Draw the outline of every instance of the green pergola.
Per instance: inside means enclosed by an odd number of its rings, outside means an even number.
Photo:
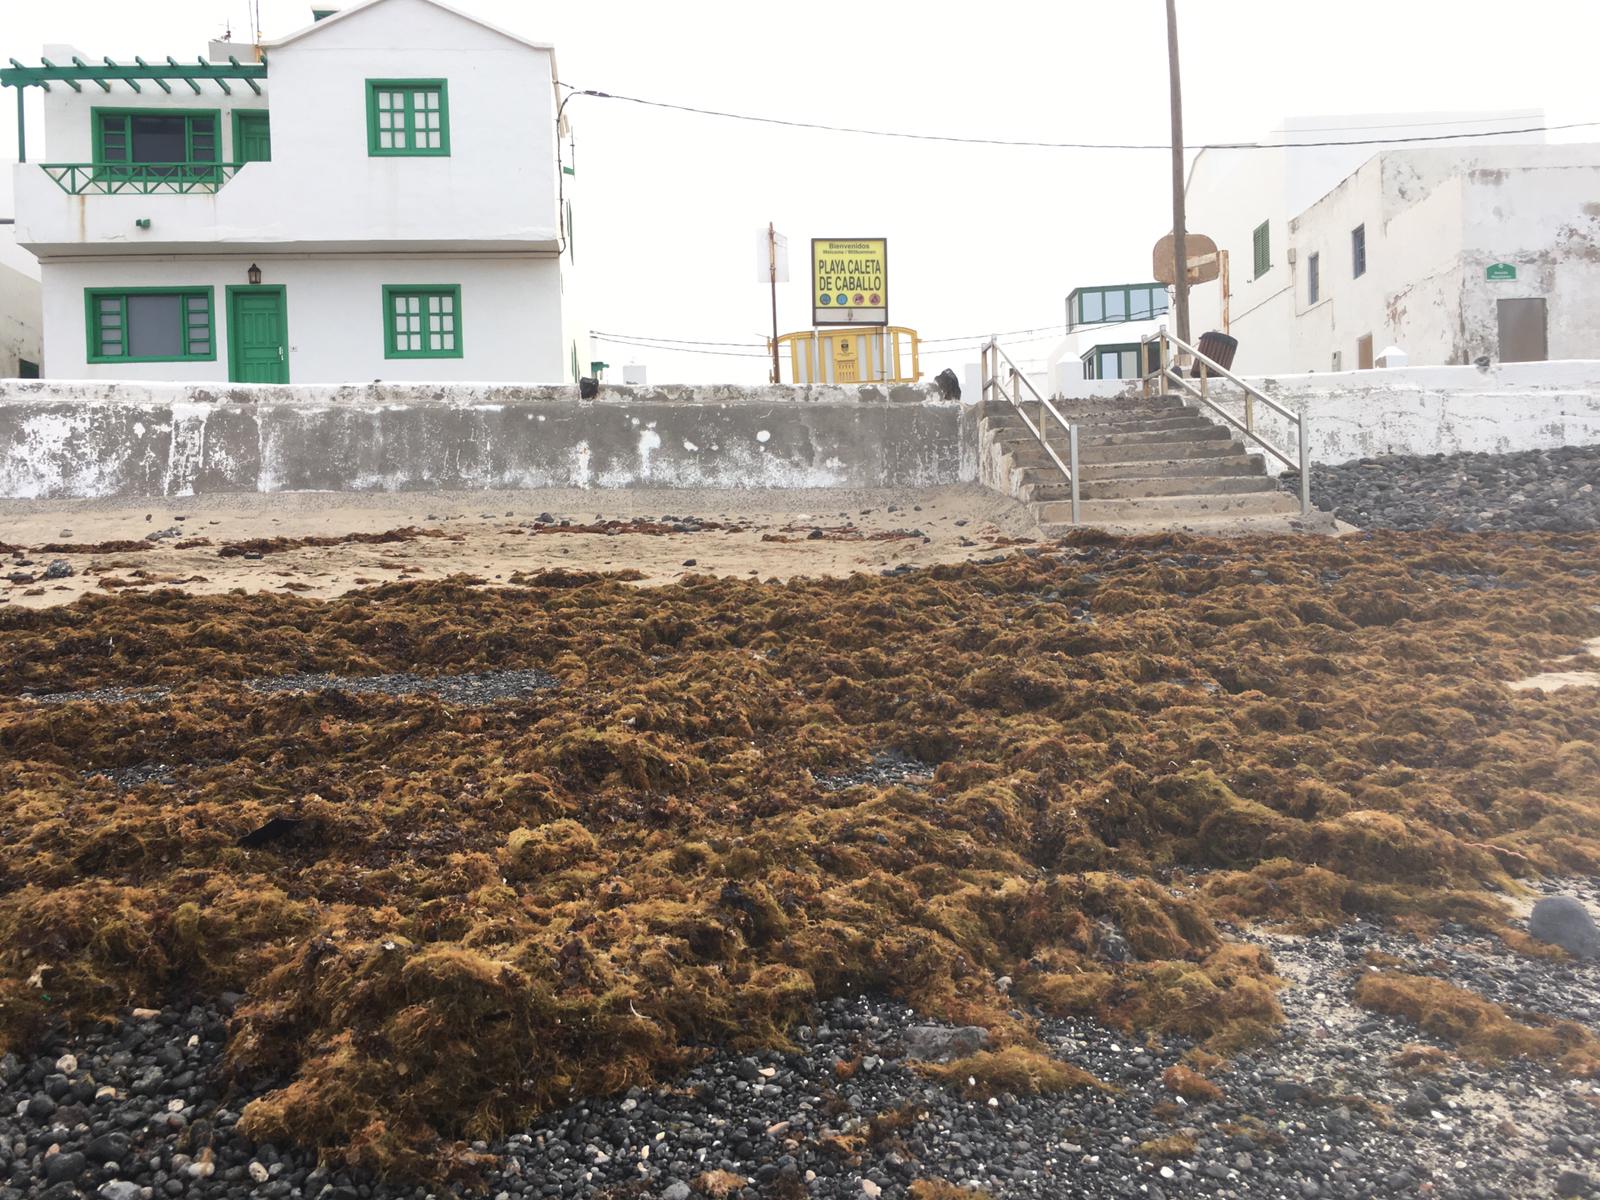
[[[211,63],[202,58],[192,65],[182,63],[168,55],[164,64],[148,62],[137,56],[132,63],[117,63],[107,56],[101,65],[91,64],[74,55],[71,66],[58,65],[44,58],[38,67],[28,66],[11,57],[11,67],[0,67],[0,86],[16,87],[17,94],[18,161],[26,161],[24,99],[27,87],[38,87],[49,93],[53,84],[62,84],[80,93],[85,83],[95,85],[105,92],[112,92],[114,83],[122,83],[135,93],[143,92],[142,83],[149,83],[168,93],[172,92],[174,83],[186,85],[198,96],[204,83],[213,83],[225,94],[233,93],[229,81],[244,82],[258,95],[262,92],[259,81],[267,77],[266,61],[245,64],[232,55],[226,64]]]

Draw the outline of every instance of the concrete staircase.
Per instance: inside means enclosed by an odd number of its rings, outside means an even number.
[[[1135,390],[1120,397],[1053,401],[1062,416],[1079,426],[1080,524],[1122,533],[1180,530],[1213,533],[1333,531],[1332,515],[1316,512],[1302,519],[1297,497],[1280,488],[1260,452],[1249,452],[1228,427],[1174,397],[1145,398]],[[981,410],[979,432],[980,480],[1031,505],[1045,534],[1055,537],[1071,529],[1070,487],[1013,407],[1004,401],[986,401]],[[1051,419],[1051,446],[1067,461],[1067,435]],[[1029,417],[1036,420],[1037,404],[1028,404]]]

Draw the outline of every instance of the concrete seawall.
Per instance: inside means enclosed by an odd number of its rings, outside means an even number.
[[[875,487],[949,484],[977,478],[976,433],[970,406],[943,398],[932,385],[881,387],[606,387],[596,400],[581,401],[576,388],[473,384],[376,384],[365,386],[190,385],[48,380],[0,382],[0,497],[36,499],[181,496],[230,492],[353,491],[566,487]]]
[[[1472,366],[1412,367],[1333,373],[1252,377],[1248,380],[1292,411],[1309,413],[1312,458],[1315,462],[1340,463],[1371,456],[1514,452],[1600,444],[1600,361],[1576,360],[1493,365],[1485,370]],[[1071,380],[1066,393],[1070,398],[1115,397],[1134,385],[1129,381]],[[1278,446],[1294,446],[1292,425],[1261,406],[1256,415],[1263,435]],[[1213,384],[1210,397],[1238,419],[1243,418],[1242,392],[1228,383]]]

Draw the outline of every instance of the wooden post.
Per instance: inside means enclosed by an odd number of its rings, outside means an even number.
[[[781,380],[779,357],[776,293],[776,237],[774,224],[769,221],[769,273],[771,293],[772,355],[772,383],[778,384]]]
[[[1177,338],[1185,343],[1192,344],[1189,315],[1189,294],[1185,199],[1185,162],[1176,0],[1166,0],[1167,15],[1171,107],[1174,260]]]
[[[1231,289],[1229,255],[1227,249],[1219,252],[1221,272],[1222,304],[1222,332],[1227,335],[1230,331],[1230,311]]]

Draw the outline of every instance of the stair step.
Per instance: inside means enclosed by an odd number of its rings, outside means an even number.
[[[1080,497],[1090,499],[1139,499],[1159,496],[1245,494],[1279,491],[1277,480],[1267,476],[1220,475],[1216,476],[1147,477],[1080,481]],[[1036,493],[1034,499],[1046,499]]]
[[[1131,429],[1108,435],[1091,436],[1080,430],[1078,442],[1081,452],[1093,446],[1112,445],[1126,447],[1134,457],[1141,459],[1158,459],[1165,456],[1164,446],[1173,442],[1206,442],[1221,440],[1214,431],[1216,427],[1206,423],[1197,423],[1155,430]],[[1039,449],[1039,441],[1032,435],[1024,431],[1015,434],[1007,433],[995,439],[995,443],[1004,454]],[[1069,439],[1064,432],[1052,428],[1049,433],[1050,445],[1065,459],[1069,452]],[[1119,440],[1127,434],[1169,434],[1165,437],[1139,437],[1133,440]]]
[[[1080,448],[1087,444],[1093,446],[1130,446],[1166,442],[1204,442],[1213,440],[1228,441],[1232,438],[1231,431],[1220,425],[1203,420],[1194,426],[1174,429],[1146,429],[1104,434],[1091,430],[1080,432],[1079,442]]]
[[[1157,496],[1191,494],[1196,495],[1245,494],[1277,490],[1278,483],[1266,474],[1216,473],[1169,475],[1152,475],[1100,478],[1084,477],[1080,463],[1080,499],[1134,499]],[[1014,495],[1025,502],[1035,502],[1070,499],[1071,490],[1059,470],[1052,468],[1025,469],[1013,481]]]
[[[1129,434],[1211,429],[1217,426],[1207,418],[1192,414],[1078,424],[1080,443],[1086,439]],[[1002,441],[1033,439],[1032,432],[1020,426],[993,431],[993,435]],[[1053,440],[1060,432],[1060,427],[1052,420],[1049,424],[1049,432]]]
[[[1080,461],[1080,473],[1083,479],[1105,479],[1139,477],[1175,476],[1266,475],[1266,465],[1262,456],[1245,453],[1236,455],[1207,456],[1190,458],[1137,460],[1107,463],[1087,463]]]
[[[1143,404],[1132,404],[1084,412],[1070,409],[1057,405],[1057,409],[1066,420],[1084,427],[1118,423],[1132,423],[1204,416],[1197,409],[1175,403],[1168,405],[1154,406]],[[1025,429],[1021,416],[1013,409],[984,416],[985,423],[992,429]],[[1029,421],[1037,420],[1037,407],[1030,405],[1027,414]],[[1051,425],[1057,424],[1052,416]]]
[[[1261,493],[1209,495],[1186,494],[1139,498],[1084,500],[1079,504],[1082,524],[1161,522],[1175,522],[1182,519],[1202,520],[1250,515],[1299,513],[1299,500],[1288,493],[1275,490]],[[1066,523],[1071,521],[1070,501],[1052,500],[1034,505],[1040,523]]]
[[[1191,533],[1210,536],[1256,536],[1288,533],[1334,535],[1340,530],[1332,514],[1316,510],[1303,517],[1298,512],[1209,516],[1156,520],[1111,520],[1082,522],[1114,534],[1146,534],[1157,531]],[[1076,528],[1067,521],[1040,522],[1041,534],[1050,538],[1066,536]]]
[[[1151,461],[1155,456],[1169,460],[1236,456],[1244,453],[1244,446],[1240,442],[1224,439],[1209,439],[1189,441],[1166,441],[1151,443],[1080,444],[1079,466]],[[1042,465],[1047,460],[1039,449],[1040,462],[1018,465]]]
[[[1246,456],[1242,443],[1218,440],[1201,442],[1166,442],[1142,445],[1080,445],[1079,468],[1088,477],[1095,475],[1100,467],[1136,467],[1135,474],[1153,474],[1145,467],[1152,462],[1208,462],[1214,460],[1232,461]],[[1015,470],[1034,468],[1056,469],[1045,452],[1037,443],[1019,444],[1005,448],[1005,457],[1009,468]],[[1067,446],[1053,439],[1052,443],[1064,462],[1068,461]]]

